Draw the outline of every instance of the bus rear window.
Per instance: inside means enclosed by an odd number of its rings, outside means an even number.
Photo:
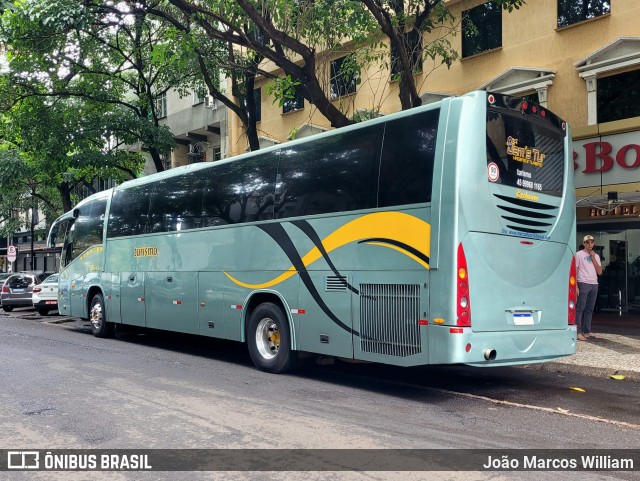
[[[495,183],[533,192],[556,196],[562,196],[564,165],[563,135],[532,121],[526,116],[518,117],[489,110],[487,116],[487,160],[489,181]]]

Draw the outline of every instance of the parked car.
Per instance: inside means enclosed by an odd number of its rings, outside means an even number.
[[[35,285],[40,283],[53,273],[43,273],[22,272],[15,273],[8,277],[2,287],[2,291],[0,295],[3,311],[10,312],[16,307],[25,307],[32,306],[32,290]]]
[[[0,273],[0,292],[3,285],[7,278],[11,276],[13,274],[11,273]],[[0,300],[0,306],[1,304],[1,298]]]
[[[34,286],[32,292],[32,304],[40,315],[47,315],[49,311],[56,310],[58,309],[58,274],[52,274],[43,281],[41,283]]]

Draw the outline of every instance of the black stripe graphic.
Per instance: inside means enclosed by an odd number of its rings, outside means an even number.
[[[359,291],[345,280],[345,276],[340,273],[334,265],[324,247],[320,238],[311,225],[307,221],[300,220],[290,222],[302,231],[303,231],[318,249],[333,272],[346,287],[359,296]]]
[[[394,245],[403,249],[412,254],[423,261],[427,264],[430,262],[429,257],[412,247],[406,244],[391,239],[381,238],[371,238],[369,239],[362,240],[357,243],[378,242],[382,242],[388,244]]]
[[[328,307],[317,291],[293,243],[281,224],[263,224],[257,226],[274,239],[274,240],[280,247],[290,260],[292,264],[297,271],[306,288],[318,305],[332,321],[345,330],[359,337],[359,333],[351,328],[340,320]]]

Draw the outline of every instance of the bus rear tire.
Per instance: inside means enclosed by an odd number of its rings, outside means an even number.
[[[97,294],[92,298],[89,316],[91,331],[95,337],[103,338],[112,337],[114,330],[114,324],[106,321],[106,312],[104,304],[104,299],[102,294]]]
[[[263,371],[273,373],[281,373],[291,370],[296,366],[298,359],[297,353],[291,350],[291,339],[289,326],[287,318],[280,307],[275,304],[269,302],[258,305],[251,315],[248,326],[247,336],[248,348],[251,359],[257,368]]]

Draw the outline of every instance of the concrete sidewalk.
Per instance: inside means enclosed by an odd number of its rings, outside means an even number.
[[[604,314],[595,314],[592,324],[592,331],[596,337],[585,341],[577,341],[577,351],[575,355],[563,358],[557,361],[540,365],[540,369],[544,370],[564,372],[570,372],[601,377],[607,377],[615,374],[624,375],[625,379],[640,382],[640,316],[626,316],[622,317]]]

